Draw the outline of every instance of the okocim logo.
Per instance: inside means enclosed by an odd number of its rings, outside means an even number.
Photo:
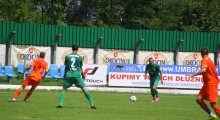
[[[26,60],[29,61],[39,58],[39,56],[40,50],[32,46],[31,46],[29,47],[28,47],[18,52],[17,56],[17,60],[20,62],[22,62],[25,58],[26,56]]]
[[[183,63],[183,65],[192,66],[200,66],[201,59],[202,59],[200,54],[198,53],[192,53],[190,54],[184,58]]]
[[[170,62],[168,60],[163,54],[155,52],[156,53],[151,53],[150,55],[146,56],[144,60],[144,64],[148,63],[149,58],[152,57],[153,58],[155,63],[162,65],[168,64]]]
[[[125,55],[121,52],[117,51],[112,51],[104,55],[103,60],[103,64],[111,65],[109,64],[111,63],[127,63],[128,61],[128,60]]]

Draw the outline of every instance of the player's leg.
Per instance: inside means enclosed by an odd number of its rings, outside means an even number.
[[[65,78],[64,81],[63,85],[63,89],[61,93],[60,92],[59,101],[59,106],[58,104],[57,108],[62,108],[63,102],[65,98],[67,89],[73,84],[71,80],[71,78]]]
[[[220,117],[220,108],[217,104],[218,100],[218,86],[209,86],[207,89],[207,93],[208,95],[207,99],[210,103],[210,106],[215,110],[216,114]]]
[[[15,102],[17,98],[22,92],[23,90],[26,86],[22,85],[21,87],[17,89],[12,99],[11,99],[7,102]]]
[[[32,85],[31,89],[28,91],[23,101],[23,102],[27,102],[26,101],[32,94],[35,89],[39,84],[40,82],[32,80],[30,80],[30,85]]]
[[[217,102],[211,102],[210,105],[215,111],[219,118],[220,118],[220,107],[215,103]]]
[[[92,97],[90,93],[86,88],[85,86],[82,88],[81,88],[84,93],[90,104],[92,109],[96,109],[96,107],[94,105]]]
[[[157,87],[159,83],[159,78],[157,81],[156,79],[153,86],[156,97],[157,100],[159,100],[158,92]]]
[[[74,79],[74,83],[77,87],[82,88],[80,89],[84,92],[85,96],[88,100],[90,104],[92,109],[96,109],[96,107],[94,105],[92,97],[89,91],[86,89],[85,84],[82,78],[80,77],[82,76],[79,76]]]
[[[154,102],[154,101],[156,97],[155,93],[154,80],[150,80],[150,86],[151,94],[153,98],[154,99],[150,102]]]
[[[29,77],[27,77],[23,82],[21,87],[18,89],[16,91],[12,99],[9,100],[9,102],[13,102],[16,101],[17,97],[21,94],[24,88],[29,85]]]
[[[215,116],[212,112],[208,107],[206,103],[205,104],[204,99],[207,99],[206,87],[203,86],[200,91],[197,97],[196,101],[204,111],[206,111],[210,117]]]

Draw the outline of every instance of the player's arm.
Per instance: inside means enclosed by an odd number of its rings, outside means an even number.
[[[146,64],[145,71],[145,75],[147,81],[147,71],[148,73],[147,69],[147,65]]]
[[[84,80],[86,76],[84,75],[82,67],[81,68],[82,72],[81,75]]]
[[[45,72],[43,78],[45,78],[45,77],[48,73],[49,68],[47,63],[45,70]]]
[[[204,67],[197,72],[193,74],[188,74],[185,76],[190,76],[191,77],[203,74],[204,73],[205,73],[207,68],[205,67]]]
[[[28,67],[24,69],[23,73],[24,73],[29,70],[33,68],[35,64],[35,62],[33,60],[30,65]]]
[[[67,55],[65,58],[64,65],[66,66],[64,72],[64,78],[65,80],[67,69],[67,60],[66,59]]]
[[[205,60],[202,60],[201,63],[201,69],[197,72],[193,74],[186,74],[186,76],[190,76],[191,77],[195,76],[200,75],[206,72],[207,67],[208,67]]]
[[[163,77],[161,69],[160,71],[160,66],[158,64],[158,71],[159,69],[161,83],[163,84]]]
[[[86,76],[84,75],[82,67],[83,65],[82,60],[80,63],[81,67],[80,67],[82,72],[81,73],[82,78],[85,79]]]

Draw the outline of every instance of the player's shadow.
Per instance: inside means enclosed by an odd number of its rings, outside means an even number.
[[[135,102],[152,102],[150,100],[144,99],[139,99]]]
[[[61,108],[57,108],[57,106],[50,106],[50,107],[58,109],[85,109],[83,107],[71,106],[64,106]]]

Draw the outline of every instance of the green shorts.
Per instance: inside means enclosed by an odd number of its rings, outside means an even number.
[[[158,79],[156,80],[150,80],[150,88],[152,88],[154,86],[158,86],[160,80]]]
[[[73,85],[73,84],[78,87],[80,88],[84,88],[85,86],[85,84],[81,76],[82,75],[75,75],[77,76],[67,77],[64,79],[63,88],[66,89]]]

